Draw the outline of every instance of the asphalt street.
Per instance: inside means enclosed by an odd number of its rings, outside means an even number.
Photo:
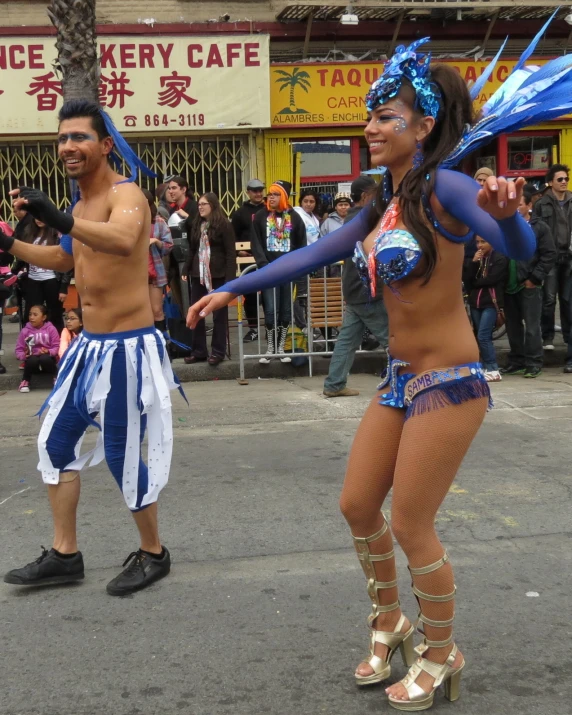
[[[321,396],[322,378],[251,381],[248,387],[224,380],[185,384],[191,408],[175,396],[175,448],[170,484],[163,492],[160,508],[162,538],[173,557],[172,575],[145,591],[123,600],[107,596],[105,586],[138,543],[133,522],[104,464],[84,472],[79,517],[80,544],[87,568],[84,584],[62,588],[23,590],[0,583],[0,715],[360,715],[391,712],[381,686],[358,690],[353,681],[353,669],[367,651],[369,598],[338,503],[348,449],[359,419],[375,389],[376,377],[353,376],[349,383],[360,388],[361,396],[327,401]],[[438,515],[438,526],[455,567],[458,590],[455,636],[467,660],[459,702],[450,705],[439,691],[433,711],[462,715],[560,715],[572,712],[571,598],[572,526],[571,496],[572,377],[550,368],[537,381],[514,377],[493,386],[495,403]],[[0,396],[0,573],[39,557],[41,544],[50,547],[51,523],[45,491],[36,472],[37,410],[47,393],[40,389],[24,395],[12,390]],[[410,619],[417,613],[402,553],[397,549],[402,602]],[[405,668],[396,656],[391,681],[404,676]]]

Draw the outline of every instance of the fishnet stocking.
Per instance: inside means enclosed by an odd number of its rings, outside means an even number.
[[[341,510],[349,524],[352,535],[356,537],[367,537],[379,532],[385,521],[380,509],[393,483],[393,478],[404,420],[404,412],[379,405],[377,396],[370,404],[357,430],[350,453],[346,475],[340,501]],[[401,614],[401,608],[380,614],[371,625],[375,630],[394,631]],[[376,580],[388,582],[396,578],[395,557],[379,562],[374,562]],[[384,535],[369,544],[370,554],[385,554],[393,549],[393,540],[389,528]],[[378,597],[381,605],[389,605],[398,601],[398,587],[378,589]],[[365,661],[357,668],[360,675],[368,676],[374,671]],[[375,654],[385,659],[388,650],[387,646],[377,643],[375,647]],[[403,627],[404,632],[409,626],[408,622]],[[379,444],[379,448],[371,448]]]
[[[374,397],[359,426],[351,451],[340,503],[342,511],[354,536],[365,537],[373,534],[381,528],[384,519],[379,510],[393,484],[392,515],[393,532],[413,568],[424,567],[439,560],[445,552],[434,529],[435,516],[484,417],[488,404],[487,398],[472,400],[415,416],[404,422],[404,411],[380,406]],[[454,588],[452,568],[447,564],[435,571],[415,578],[415,584],[419,590],[432,595],[450,594]],[[454,616],[454,601],[432,602],[421,599],[422,613],[431,620],[444,621]],[[374,564],[378,581],[392,581],[395,577],[395,560],[390,559]],[[380,614],[373,625],[378,630],[392,630],[400,617],[400,609],[387,614]],[[443,641],[451,635],[452,627],[435,627],[424,625],[428,640]],[[386,553],[390,551],[390,531],[369,546],[372,554]],[[443,663],[451,649],[450,645],[441,648],[430,648],[424,655],[431,661]],[[380,603],[389,604],[397,600],[397,588],[379,590]],[[429,690],[433,680],[423,672],[417,682],[423,688]],[[407,697],[403,686],[396,684],[391,694]],[[384,658],[386,647],[378,644],[375,653]],[[358,671],[367,676],[369,666],[361,665]]]
[[[483,420],[488,406],[488,398],[480,398],[432,411],[411,418],[404,425],[396,464],[392,502],[392,523],[393,531],[412,568],[426,567],[442,558],[444,549],[435,531],[434,523],[437,512],[449,489],[465,455]],[[454,591],[452,566],[448,563],[425,575],[414,576],[415,585],[421,591],[431,595],[443,596]],[[431,620],[444,621],[454,617],[454,600],[435,602],[420,599],[422,613]],[[423,626],[429,640],[443,641],[452,635],[452,627]],[[437,663],[444,663],[453,646],[448,645],[442,648],[428,648],[423,657]],[[432,688],[433,678],[423,672],[415,682],[427,692]],[[399,683],[388,690],[393,696],[407,698],[405,688]]]

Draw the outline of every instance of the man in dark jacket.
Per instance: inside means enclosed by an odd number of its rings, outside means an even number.
[[[250,180],[247,185],[246,192],[249,198],[243,205],[232,214],[231,219],[237,242],[251,242],[252,223],[256,214],[260,211],[265,209],[264,196],[264,183],[256,178]],[[252,342],[258,339],[257,307],[258,301],[258,294],[254,293],[244,296],[244,307],[249,330],[244,337],[244,342]],[[245,252],[241,255],[251,255],[251,253]]]
[[[306,245],[306,229],[303,220],[292,208],[289,202],[291,183],[280,180],[272,184],[269,188],[265,210],[256,214],[252,225],[251,246],[258,268],[261,268],[283,255]],[[266,355],[260,359],[260,363],[268,365],[273,355],[277,352],[282,363],[292,361],[284,352],[285,343],[291,318],[291,285],[289,284],[262,291],[268,344]]]
[[[347,378],[366,328],[368,328],[383,347],[388,346],[388,317],[382,298],[382,285],[378,284],[375,297],[370,296],[361,279],[353,260],[349,258],[344,263],[342,275],[342,291],[346,306],[342,325],[334,349],[330,364],[329,372],[324,382],[323,395],[328,398],[360,395],[358,390],[346,387]],[[372,199],[377,183],[369,176],[360,176],[351,184],[351,197],[354,205],[344,221],[350,221]]]
[[[556,164],[550,168],[545,178],[548,188],[543,197],[536,202],[534,208],[534,214],[548,225],[558,254],[556,262],[552,270],[545,280],[542,315],[542,333],[545,350],[554,350],[553,344],[555,331],[555,308],[557,295],[559,300],[562,335],[565,343],[569,342],[570,328],[569,303],[567,299],[567,286],[571,271],[571,258],[570,245],[572,238],[572,192],[568,191],[569,173],[568,165]]]
[[[554,266],[558,255],[548,225],[532,214],[534,187],[526,185],[520,202],[519,211],[524,218],[529,221],[537,239],[537,250],[530,261],[509,261],[509,276],[505,291],[505,310],[507,333],[510,346],[509,360],[507,366],[499,371],[503,374],[522,374],[527,378],[534,378],[541,374],[543,363],[543,352],[541,326],[542,302],[542,285]]]

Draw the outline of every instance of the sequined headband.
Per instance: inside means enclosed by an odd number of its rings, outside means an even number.
[[[429,41],[428,37],[413,42],[406,48],[402,45],[398,46],[394,54],[384,67],[384,72],[372,85],[365,99],[365,103],[368,111],[372,111],[380,105],[396,97],[401,88],[404,77],[411,82],[416,94],[416,107],[420,106],[425,116],[431,116],[436,119],[440,109],[441,92],[435,83],[431,81],[430,65],[431,57],[430,53],[424,54],[415,52],[419,46]]]

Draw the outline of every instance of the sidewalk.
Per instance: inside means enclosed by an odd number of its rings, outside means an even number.
[[[214,367],[205,362],[187,366],[181,358],[173,361],[173,370],[181,382],[198,382],[216,380],[234,380],[240,377],[238,330],[236,326],[236,311],[233,307],[230,311],[230,342],[231,358]],[[13,354],[19,330],[18,324],[9,323],[5,316],[3,324],[4,332],[3,346],[4,354],[1,360],[8,372],[0,376],[0,391],[18,388],[22,374],[18,367],[19,362]],[[268,365],[260,365],[257,359],[247,360],[245,362],[245,378],[250,379],[305,377],[309,375],[309,366],[295,367],[290,364],[282,364],[277,358]],[[379,375],[385,365],[385,353],[380,349],[369,352],[357,353],[352,370],[353,374]],[[557,334],[555,341],[555,350],[545,353],[545,367],[563,367],[566,354],[566,346],[562,341],[561,335]],[[329,357],[313,357],[312,371],[314,375],[327,375],[330,362]],[[501,366],[506,363],[509,348],[507,339],[503,338],[495,343],[498,359]],[[245,354],[251,355],[266,351],[266,337],[262,336],[260,343],[243,343]],[[38,375],[33,383],[39,387],[48,387],[48,380]],[[243,335],[247,333],[247,328],[243,328]],[[207,338],[210,345],[210,335]]]
[[[211,366],[206,362],[186,366],[182,358],[173,360],[173,370],[181,382],[239,379],[240,373],[238,329],[236,323],[236,308],[231,308],[229,312],[231,324],[230,331],[230,345],[231,359],[226,359],[216,367]],[[0,390],[17,389],[22,373],[18,368],[19,362],[14,354],[14,350],[19,331],[19,324],[9,323],[6,315],[3,322],[4,334],[3,342],[4,356],[0,358],[7,370],[6,374],[0,376]],[[247,379],[282,378],[303,377],[309,375],[309,366],[295,367],[290,364],[282,364],[277,358],[268,365],[260,365],[257,359],[245,360],[245,375]],[[377,350],[356,355],[353,372],[379,376],[385,364],[385,351]],[[313,375],[327,375],[329,368],[329,357],[313,357]],[[245,354],[252,355],[266,352],[266,336],[262,334],[260,343],[243,343]],[[41,376],[36,376],[33,384],[43,387],[48,387],[48,381]],[[249,328],[243,326],[243,336]],[[210,347],[210,336],[206,338]]]

